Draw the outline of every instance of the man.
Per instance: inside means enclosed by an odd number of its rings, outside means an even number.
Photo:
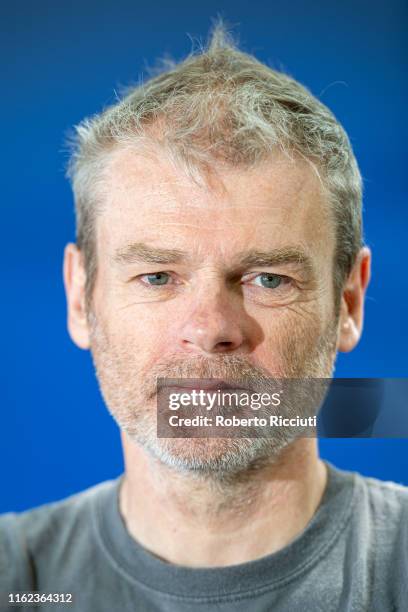
[[[408,489],[341,471],[319,459],[314,437],[158,437],[156,427],[157,379],[198,381],[192,386],[206,390],[210,381],[331,378],[337,352],[353,350],[362,333],[365,292],[370,278],[370,250],[362,243],[360,174],[348,138],[332,114],[300,84],[237,50],[218,26],[207,48],[129,92],[122,101],[77,128],[77,141],[70,167],[77,213],[77,244],[66,246],[64,268],[70,336],[79,347],[91,350],[104,401],[120,428],[126,468],[123,475],[67,499],[19,514],[9,513],[0,518],[0,582],[5,610],[11,593],[36,590],[45,596],[56,592],[55,608],[89,611],[293,610],[404,610],[408,604],[407,578],[408,556]]]

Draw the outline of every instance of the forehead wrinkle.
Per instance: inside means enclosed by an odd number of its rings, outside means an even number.
[[[124,214],[133,213],[128,207],[133,200],[139,216],[146,217],[147,227],[143,225],[141,234],[135,226],[135,233],[146,239],[149,234],[149,218],[153,213],[152,236],[156,241],[158,225],[174,234],[176,229],[199,230],[212,233],[215,240],[224,231],[225,237],[220,245],[213,243],[224,259],[234,237],[231,231],[252,227],[254,232],[261,231],[260,237],[266,233],[258,223],[264,224],[261,213],[268,213],[267,223],[273,225],[273,231],[283,223],[287,225],[292,214],[299,209],[304,210],[304,197],[309,190],[305,184],[308,178],[312,181],[317,179],[313,175],[308,177],[308,169],[303,169],[300,164],[288,169],[289,185],[280,175],[274,185],[274,172],[259,176],[259,168],[245,171],[246,177],[255,179],[251,185],[240,184],[240,177],[235,170],[227,171],[224,182],[225,191],[221,196],[216,190],[191,187],[191,182],[184,177],[167,171],[161,172],[162,163],[146,166],[138,161],[136,165],[123,163],[124,159],[118,158],[113,168],[119,171],[114,182],[116,187],[121,186],[128,196],[123,206],[117,206],[120,202],[113,202],[118,212],[115,216],[115,221],[126,221]],[[310,229],[310,223],[305,225],[309,232],[305,239],[308,243],[323,231],[322,223]],[[206,208],[217,216],[206,219],[205,212]],[[232,215],[218,217],[217,212],[222,213],[231,209]],[[293,230],[298,234],[301,227],[298,222]],[[291,193],[290,203],[281,195],[286,196]],[[204,237],[204,242],[207,246],[210,234]],[[296,240],[303,238],[299,235],[291,235]],[[232,189],[227,189],[228,179]],[[264,169],[273,171],[273,166]],[[279,233],[276,238],[284,238]],[[147,206],[151,197],[151,206]],[[326,211],[319,210],[320,215]],[[131,226],[125,223],[130,231]],[[241,236],[237,233],[235,239]],[[170,245],[175,243],[170,239]]]
[[[254,179],[254,185],[267,187],[269,192],[268,201],[253,203],[258,197],[249,192],[243,203],[228,198],[228,188],[225,179],[229,179],[236,183],[235,179],[239,180],[242,172],[237,176],[237,168],[223,168],[223,172],[215,172],[216,186],[210,181],[203,185],[193,184],[192,180],[183,172],[169,164],[170,160],[156,151],[154,155],[127,149],[117,149],[112,155],[107,173],[117,193],[125,196],[129,203],[143,203],[143,200],[156,199],[152,204],[156,208],[160,208],[164,214],[184,210],[205,208],[218,210],[231,208],[242,209],[246,208],[272,211],[276,204],[273,192],[281,198],[289,196],[299,207],[303,198],[298,196],[305,190],[305,185],[317,179],[304,162],[288,164],[287,160],[266,160],[256,168],[246,169],[245,176]],[[282,177],[278,176],[277,182],[274,181],[275,169],[280,170],[282,167],[287,171],[287,180],[282,182]],[[266,171],[264,176],[259,177],[259,171],[262,167]]]

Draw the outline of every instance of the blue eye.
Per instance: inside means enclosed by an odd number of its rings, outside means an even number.
[[[259,280],[262,287],[269,289],[274,289],[280,286],[282,282],[282,276],[276,274],[268,273],[263,273],[258,276],[255,280]]]
[[[149,285],[156,286],[166,285],[169,280],[169,274],[168,274],[164,272],[157,272],[159,273],[147,274],[146,277],[147,281]]]

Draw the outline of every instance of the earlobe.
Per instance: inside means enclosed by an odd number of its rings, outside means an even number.
[[[81,253],[75,244],[69,243],[66,247],[64,253],[63,276],[67,302],[67,327],[72,340],[80,348],[85,349],[89,349],[89,332],[87,318],[85,298],[85,290],[86,276]]]
[[[356,261],[351,271],[344,287],[342,296],[339,323],[338,350],[342,352],[348,352],[354,349],[361,337],[363,326],[365,293],[370,280],[371,270],[371,253],[369,247],[363,247],[358,254]]]
[[[342,352],[349,352],[354,349],[356,345],[357,345],[361,335],[361,329],[359,329],[354,320],[348,315],[347,318],[344,322],[340,324],[338,347],[338,350]]]

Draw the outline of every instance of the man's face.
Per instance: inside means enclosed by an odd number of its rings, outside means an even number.
[[[261,456],[277,454],[278,450],[272,440],[222,439],[156,439],[156,377],[242,379],[247,376],[272,377],[328,377],[332,375],[337,339],[337,317],[334,311],[333,276],[335,230],[329,207],[322,194],[318,178],[308,164],[277,157],[252,170],[223,169],[208,177],[204,187],[197,185],[163,156],[143,156],[132,151],[118,150],[109,164],[105,177],[106,207],[97,220],[97,246],[98,270],[90,318],[91,348],[103,395],[113,416],[130,437],[166,462],[183,468],[221,469],[233,465],[243,468]]]

